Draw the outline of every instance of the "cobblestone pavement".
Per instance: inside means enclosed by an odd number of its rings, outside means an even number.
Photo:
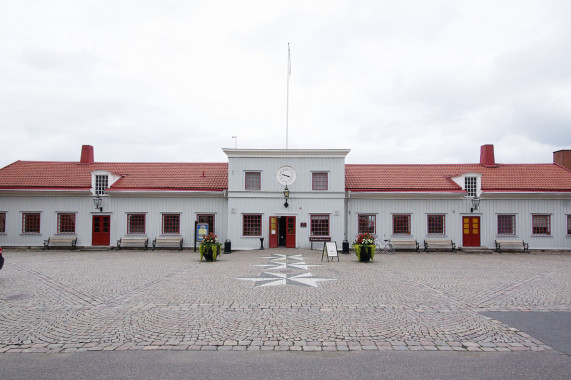
[[[259,350],[318,351],[383,350],[480,351],[544,351],[552,348],[523,332],[481,314],[485,311],[571,311],[571,255],[477,254],[415,254],[377,255],[373,263],[358,263],[354,255],[340,255],[340,261],[321,261],[320,251],[283,249],[222,254],[218,262],[200,262],[198,254],[191,251],[49,251],[23,251],[5,250],[6,263],[0,274],[0,352],[65,352],[115,350]]]

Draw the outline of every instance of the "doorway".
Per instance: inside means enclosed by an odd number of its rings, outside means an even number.
[[[481,243],[480,240],[480,216],[463,216],[463,246],[468,247],[479,247]]]
[[[92,221],[92,245],[97,246],[110,246],[110,215],[94,215]]]
[[[269,248],[285,247],[286,248],[295,248],[296,244],[296,216],[271,216],[269,221],[270,225],[270,231]]]

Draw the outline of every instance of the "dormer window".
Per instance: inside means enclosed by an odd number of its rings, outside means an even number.
[[[116,181],[120,179],[120,176],[114,174],[106,171],[95,171],[91,173],[92,177],[92,186],[91,191],[93,195],[98,196],[102,196],[107,195],[107,191]]]
[[[108,187],[108,176],[106,175],[96,175],[95,178],[95,195],[102,195],[107,193],[105,191]]]
[[[472,197],[477,197],[478,192],[477,185],[477,177],[465,177],[465,189],[467,193],[467,196]]]
[[[461,175],[451,178],[465,193],[467,198],[479,198],[482,193],[482,188],[481,190],[482,182],[482,174],[472,172],[474,173],[465,173]]]

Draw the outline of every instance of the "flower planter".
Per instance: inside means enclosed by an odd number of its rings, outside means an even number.
[[[375,249],[376,249],[375,245],[354,245],[354,248],[359,262],[368,262],[374,259]]]
[[[219,253],[220,253],[220,249],[221,245],[219,244],[201,244],[199,248],[201,257],[200,258],[201,262],[204,258],[204,260],[209,261],[216,261],[216,259]]]

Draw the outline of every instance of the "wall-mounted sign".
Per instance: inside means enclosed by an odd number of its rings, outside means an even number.
[[[301,222],[300,225],[301,228],[306,228],[307,227],[307,223],[305,222]]]

